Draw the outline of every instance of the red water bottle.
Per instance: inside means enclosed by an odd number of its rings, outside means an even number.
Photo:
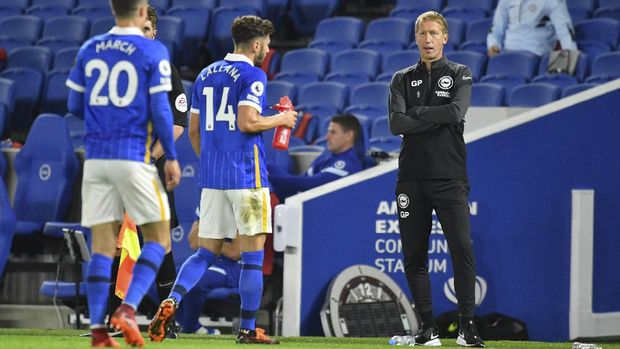
[[[272,145],[273,149],[283,150],[287,150],[289,143],[292,129],[284,126],[279,126],[275,128],[275,130]],[[279,103],[271,107],[281,112],[295,110],[289,97],[288,96],[284,96],[280,98]]]

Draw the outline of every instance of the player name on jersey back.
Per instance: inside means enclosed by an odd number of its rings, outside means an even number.
[[[231,65],[224,62],[223,64],[216,65],[212,65],[207,68],[206,76],[204,77],[201,76],[203,81],[204,80],[211,75],[217,73],[225,73],[231,76],[232,79],[236,82],[240,76],[240,74],[239,69]]]
[[[120,40],[115,40],[110,39],[103,41],[96,43],[96,52],[99,53],[106,50],[112,49],[120,51],[128,55],[132,55],[136,51],[136,47],[131,43],[126,41]]]

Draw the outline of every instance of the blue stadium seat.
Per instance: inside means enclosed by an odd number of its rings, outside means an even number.
[[[158,18],[157,25],[157,34],[156,38],[167,46],[172,61],[176,62],[176,59],[181,52],[181,44],[183,39],[184,27],[184,22],[179,18],[168,16],[162,16]]]
[[[483,54],[478,52],[468,51],[458,51],[454,52],[447,53],[447,58],[452,61],[465,65],[471,69],[473,81],[477,82],[484,73],[486,68],[487,60],[487,56]]]
[[[220,8],[228,7],[237,9],[244,8],[249,9],[257,13],[258,16],[265,18],[267,13],[267,0],[235,0],[234,2],[222,1],[220,3]]]
[[[618,0],[598,0],[598,8],[611,8],[618,7],[619,5],[617,1]]]
[[[169,0],[149,0],[149,5],[153,6],[155,8],[162,13],[165,13],[168,8],[169,8],[170,2]]]
[[[392,136],[388,137],[374,137],[369,140],[369,148],[373,150],[378,150],[383,151],[389,153],[399,152],[401,147],[402,139],[400,136]]]
[[[330,72],[325,76],[325,80],[339,82],[351,87],[374,80],[380,64],[380,55],[374,51],[362,49],[354,49],[341,52],[333,57]]]
[[[76,57],[80,47],[70,47],[57,51],[54,58],[53,69],[63,71],[68,71],[74,66]]]
[[[43,22],[41,19],[34,16],[14,16],[0,19],[0,39],[8,39],[6,38],[26,40],[30,45],[40,38]]]
[[[412,8],[418,8],[426,10],[424,11],[433,10],[438,11],[442,10],[445,4],[445,0],[418,0],[414,1],[408,0],[397,0],[395,6],[395,7]]]
[[[276,80],[282,80],[290,82],[300,87],[309,83],[318,81],[323,78],[327,70],[328,64],[328,55],[323,51],[315,49],[298,49],[289,51],[284,54],[281,64],[280,71],[275,77]]]
[[[377,76],[376,81],[391,81],[391,78],[396,71],[403,69],[414,64],[418,61],[419,57],[419,52],[414,50],[403,50],[401,51],[393,52],[386,55],[382,61],[382,73]]]
[[[290,4],[291,0],[267,0],[267,18],[271,20],[276,28],[282,28],[282,20],[288,11]]]
[[[612,19],[618,21],[620,21],[620,4],[618,4],[618,7],[611,8],[611,7],[600,8],[596,10],[593,16],[593,17],[598,18],[603,18]]]
[[[443,15],[447,18],[451,18],[461,20],[465,22],[475,20],[485,19],[488,15],[486,11],[480,8],[473,7],[467,8],[468,7],[462,8],[456,8],[447,8],[442,11]]]
[[[448,43],[454,44],[458,46],[465,40],[467,29],[467,22],[463,21],[459,19],[451,18],[445,18],[448,25],[448,29],[449,33]],[[411,39],[415,42],[415,38]]]
[[[504,87],[501,85],[493,83],[474,83],[472,89],[471,106],[480,107],[498,107],[504,105],[505,95],[506,95]]]
[[[335,17],[322,20],[318,25],[313,40],[309,43],[309,47],[323,50],[331,53],[340,51],[344,48],[352,48],[357,46],[361,39],[364,29],[364,24],[361,19],[352,17]]]
[[[235,9],[226,7],[227,8],[218,8],[212,13],[211,26],[209,33],[208,45],[211,55],[214,60],[220,60],[228,53],[233,51],[233,44],[230,29],[234,18],[244,15],[256,15],[256,12],[250,9],[246,8]]]
[[[381,117],[374,120],[372,126],[370,134],[371,139],[374,138],[388,138],[393,136],[389,128],[389,120],[387,116]]]
[[[184,132],[177,140],[175,144],[177,151],[179,164],[181,168],[182,175],[179,184],[174,190],[176,210],[178,220],[180,227],[174,227],[172,230],[172,245],[175,264],[178,268],[192,253],[187,238],[191,229],[192,224],[196,219],[196,208],[199,204],[200,196],[200,190],[198,184],[199,173],[200,169],[199,160],[192,149],[189,137],[188,132]]]
[[[298,98],[298,104],[295,109],[310,113],[322,119],[330,118],[339,112],[343,110],[348,96],[348,88],[343,84],[335,82],[319,82],[309,84],[300,90]]]
[[[427,10],[421,8],[395,7],[389,12],[389,17],[396,18],[401,18],[407,20],[416,19],[418,16],[427,11]]]
[[[491,18],[486,18],[471,22],[468,27],[465,39],[460,48],[472,51],[481,52],[486,54],[486,44],[487,36],[489,32],[491,26],[492,20]]]
[[[492,10],[495,6],[495,0],[448,0],[446,7],[442,10],[444,12],[450,9],[471,9],[473,8],[483,10],[487,16],[492,12]]]
[[[587,11],[592,14],[595,9],[595,0],[570,0],[572,1],[567,1],[567,6],[569,10],[572,9],[582,9]]]
[[[582,52],[579,56],[575,72],[575,76],[579,81],[583,81],[589,72],[589,67],[590,61],[589,57],[586,53]],[[538,75],[542,75],[547,73],[547,70],[549,59],[550,54],[548,53],[542,56],[540,62],[538,71]]]
[[[279,102],[280,97],[284,96],[288,96],[292,102],[295,107],[297,104],[297,86],[289,82],[283,81],[272,80],[267,82],[266,94],[266,101],[269,107],[273,106]],[[278,113],[275,109],[270,109],[268,110],[263,110],[263,115],[274,115]]]
[[[26,47],[15,49],[9,54],[7,68],[13,68],[22,67],[34,69],[45,73],[50,69],[52,60],[52,53],[48,48],[32,46],[30,47]]]
[[[14,94],[15,102],[14,109],[9,118],[9,131],[18,130],[27,130],[30,126],[34,118],[34,112],[40,98],[44,81],[44,76],[42,72],[28,68],[9,68],[0,73],[0,77],[10,79],[15,82],[15,90]]]
[[[580,92],[584,91],[593,87],[598,86],[598,84],[594,83],[583,83],[581,84],[580,84],[569,86],[564,89],[562,93],[562,98],[567,97]]]
[[[545,83],[553,85],[558,87],[563,90],[565,87],[579,83],[576,77],[570,75],[564,74],[551,74],[547,73],[547,74],[538,75],[532,79],[532,83]]]
[[[78,6],[98,6],[105,7],[105,6],[109,7],[109,2],[105,0],[78,0]]]
[[[177,57],[178,64],[181,66],[198,66],[200,56],[203,49],[202,42],[205,41],[210,23],[211,14],[210,10],[204,8],[181,7],[177,6],[169,9],[167,15],[173,17],[181,19],[184,24],[184,29],[182,42],[179,47],[182,51]],[[183,53],[192,52],[192,54],[183,54]]]
[[[31,42],[23,39],[15,38],[11,38],[3,37],[5,38],[0,38],[0,47],[4,49],[9,55],[14,50],[20,48],[29,47],[33,44]]]
[[[483,76],[480,80],[480,82],[485,83],[489,83],[496,84],[501,86],[505,89],[507,98],[512,93],[513,88],[519,85],[524,84],[527,82],[523,77],[516,76],[494,75]]]
[[[15,194],[14,207],[17,219],[16,234],[30,234],[42,231],[44,224],[49,221],[60,221],[64,220],[69,204],[73,187],[79,168],[78,161],[72,147],[68,130],[64,117],[51,114],[41,114],[34,122],[24,146],[15,158],[14,165],[18,180]]]
[[[8,109],[6,110],[9,114],[13,111],[15,100],[15,83],[13,80],[5,78],[0,78],[0,104],[4,105]]]
[[[365,48],[377,51],[380,53],[397,51],[406,48],[409,43],[413,40],[413,22],[400,18],[389,17],[385,18],[379,18],[371,21],[367,24],[364,40],[359,44],[358,48]]]
[[[69,9],[74,7],[76,3],[76,0],[32,0],[31,6],[41,5],[45,5],[60,6]]]
[[[577,42],[588,41],[600,41],[606,43],[611,48],[615,48],[618,44],[620,33],[620,22],[609,18],[596,18],[583,21],[575,25],[576,38]]]
[[[206,8],[210,10],[214,10],[218,6],[219,0],[172,0],[172,4],[171,7],[175,7],[179,6],[197,8]]]
[[[25,12],[26,15],[33,16],[40,18],[45,21],[46,20],[57,17],[64,16],[68,15],[69,9],[64,7],[58,6],[39,5],[33,6],[28,8]]]
[[[9,259],[16,221],[15,213],[11,207],[10,201],[4,181],[0,181],[0,258],[0,280],[4,274],[6,263]],[[6,166],[6,162],[3,154],[0,158],[0,176],[4,177]]]
[[[114,18],[109,16],[105,16],[107,17],[99,18],[97,19],[92,21],[89,36],[91,37],[102,34],[107,33],[115,24]]]
[[[75,16],[64,16],[48,19],[45,23],[41,39],[37,43],[38,46],[45,46],[55,51],[59,49],[74,46],[80,46],[87,37],[90,28],[90,24],[88,20],[84,18]]]
[[[30,5],[30,0],[0,0],[0,7],[10,7],[19,9],[24,10]]]
[[[86,134],[85,126],[83,120],[69,113],[65,117],[65,119],[71,140],[73,148],[75,149],[79,149],[84,147],[84,138]]]
[[[4,132],[6,127],[9,114],[7,106],[1,103],[0,104],[0,135],[4,135]]]
[[[388,114],[387,106],[389,94],[389,84],[385,82],[372,82],[370,83],[362,84],[352,89],[350,95],[350,101],[349,106],[345,109],[345,113],[349,113],[357,115],[364,115],[374,119],[385,116]]]
[[[68,71],[53,70],[47,74],[46,81],[41,103],[41,111],[45,113],[53,113],[63,115],[68,112],[67,105],[67,101],[69,93],[69,88],[65,85],[68,75]]]
[[[489,59],[487,67],[486,75],[492,75],[515,76],[523,78],[528,82],[538,70],[539,64],[539,57],[529,52],[507,51],[494,56]]]
[[[21,14],[23,13],[22,9],[17,8],[13,7],[0,7],[0,19],[23,15]]]
[[[303,36],[309,36],[313,34],[319,22],[324,19],[332,16],[339,5],[340,1],[338,0],[295,0],[291,2],[290,15],[296,30]]]
[[[544,83],[530,83],[524,85],[518,86],[514,88],[510,97],[508,105],[514,107],[538,107],[552,102],[560,98],[561,93],[561,89],[556,86]]]
[[[586,81],[589,82],[610,80],[615,79],[620,77],[620,52],[610,52],[598,56],[595,59],[592,66],[592,70],[591,74]]]
[[[589,19],[591,17],[591,13],[587,10],[582,8],[569,8],[568,10],[572,23],[578,23],[585,20]]]
[[[78,16],[86,19],[90,21],[91,23],[99,19],[104,18],[112,18],[112,14],[111,10],[109,6],[104,7],[98,6],[80,6],[75,8],[71,12],[73,16]]]
[[[589,57],[588,64],[587,68],[590,69],[593,62],[596,57],[602,54],[607,53],[611,51],[611,49],[608,44],[600,41],[578,41],[577,43],[578,49]]]

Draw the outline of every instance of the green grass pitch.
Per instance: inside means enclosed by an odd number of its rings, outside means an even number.
[[[66,330],[14,329],[0,329],[0,349],[77,349],[90,347],[90,339],[78,336],[85,331]],[[387,344],[388,338],[337,338],[315,337],[287,337],[281,338],[281,344],[275,347],[279,349],[292,348],[354,348],[358,349],[365,348],[396,348]],[[217,348],[234,348],[245,347],[234,343],[234,337],[229,335],[216,336],[202,335],[187,335],[181,334],[179,339],[173,340],[166,340],[162,343],[153,343],[147,342],[144,348],[163,349],[194,349]],[[571,348],[571,343],[524,342],[504,341],[486,341],[487,348],[498,348],[567,349]],[[620,342],[604,343],[597,344],[604,349],[620,349]],[[454,339],[442,339],[443,348],[462,348],[455,344]],[[122,340],[122,338],[118,338],[123,347],[128,347]]]

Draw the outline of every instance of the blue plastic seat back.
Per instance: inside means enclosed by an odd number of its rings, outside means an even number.
[[[350,104],[345,110],[345,112],[359,115],[364,115],[374,120],[374,119],[388,115],[387,104],[389,93],[389,84],[385,82],[372,82],[357,86],[351,91]]]
[[[610,8],[612,7],[600,8],[598,9],[594,12],[593,17],[596,18],[605,18],[620,21],[620,5],[619,3],[618,7]]]
[[[9,56],[7,68],[22,67],[34,69],[45,73],[50,69],[52,60],[52,53],[48,48],[32,46],[30,47],[19,48],[12,51]]]
[[[598,84],[594,83],[581,83],[583,84],[572,85],[565,88],[564,89],[562,93],[562,97],[567,97],[572,95],[589,89],[593,87],[598,86]]]
[[[15,89],[15,81],[5,78],[0,78],[0,104],[3,104],[7,108],[6,112],[11,113],[13,109],[15,100],[15,95],[14,97]]]
[[[98,6],[80,6],[73,9],[71,13],[74,16],[86,19],[91,22],[91,30],[92,28],[92,23],[100,19],[105,18],[111,18],[113,19],[111,10],[109,6],[104,7]],[[110,26],[108,30],[112,27]]]
[[[450,52],[447,56],[449,60],[465,65],[471,69],[473,81],[477,82],[484,73],[486,69],[487,60],[487,56],[483,54],[478,52],[468,51],[457,51],[453,52]]]
[[[501,85],[493,83],[474,83],[472,89],[471,106],[482,107],[498,107],[504,105],[505,95],[505,88]]]
[[[284,81],[271,80],[267,82],[267,86],[266,91],[267,95],[266,98],[268,106],[272,107],[279,102],[280,98],[284,96],[288,96],[292,102],[295,107],[297,104],[297,93],[298,89],[294,84]],[[278,111],[274,109],[269,109],[267,110],[263,110],[263,115],[274,115],[278,113]]]
[[[390,131],[389,126],[389,121],[387,116],[385,117],[378,118],[373,121],[373,122],[370,134],[371,140],[372,138],[383,137],[389,137],[393,136]]]
[[[204,8],[212,10],[216,8],[218,6],[219,0],[172,0],[171,8],[172,7],[180,6],[187,7],[200,8]]]
[[[426,10],[426,11],[431,10],[440,11],[445,5],[446,0],[418,0],[414,1],[408,0],[397,0],[395,5],[396,7],[415,8],[420,8]]]
[[[46,113],[53,113],[63,115],[68,112],[67,105],[67,101],[69,93],[69,89],[66,85],[66,81],[68,76],[68,71],[52,70],[47,75],[46,82],[42,98],[41,110]]]
[[[325,74],[327,70],[329,62],[329,57],[325,52],[315,49],[297,49],[286,52],[284,55],[281,63],[280,72],[292,72],[316,75],[318,78],[322,78]]]
[[[620,35],[620,22],[609,18],[595,18],[580,22],[575,25],[575,29],[576,39],[578,42],[583,41],[597,41],[604,42],[612,48],[617,47]]]
[[[602,54],[595,58],[594,63],[593,61],[591,76],[608,76],[614,78],[620,77],[620,52],[612,52],[608,53]]]
[[[307,85],[307,86],[300,90],[298,98],[298,110],[306,110],[312,107],[319,107],[331,108],[337,112],[343,111],[348,95],[348,88],[342,84],[334,82],[318,82]],[[321,117],[329,117],[334,115],[318,115]]]
[[[59,50],[56,52],[53,65],[54,70],[64,71],[68,71],[74,66],[77,54],[79,47],[71,47]]]
[[[401,49],[406,47],[413,39],[413,22],[401,18],[385,17],[373,20],[368,23],[364,37],[364,41],[360,44],[360,48],[364,48],[364,44],[381,43],[387,43],[396,45],[400,45]]]
[[[584,52],[581,52],[578,58],[577,65],[575,71],[575,76],[579,81],[583,81],[589,73],[590,59],[588,55]],[[538,71],[538,75],[542,75],[547,73],[547,69],[549,61],[550,54],[548,53],[542,56],[540,62]]]
[[[480,82],[487,83],[492,83],[497,84],[505,88],[506,96],[507,101],[514,88],[519,85],[527,83],[524,78],[516,76],[494,75],[486,75],[481,78]]]
[[[237,8],[246,8],[256,12],[259,17],[265,18],[267,14],[267,0],[237,0],[233,1],[220,1],[220,8],[224,7]]]
[[[162,16],[158,18],[157,25],[157,34],[156,39],[159,40],[168,47],[171,60],[176,61],[176,57],[180,54],[184,30],[184,23],[182,19],[170,16]]]
[[[0,6],[5,7],[12,7],[24,10],[30,5],[30,0],[1,0],[0,2]]]
[[[339,53],[333,57],[330,72],[362,74],[367,75],[369,79],[374,79],[377,73],[380,63],[381,57],[377,52],[369,50],[359,49],[353,49],[351,50],[347,50]]]
[[[114,19],[113,17],[105,16],[106,17],[96,19],[91,22],[90,35],[91,37],[102,34],[107,33],[115,24]]]
[[[73,150],[67,126],[64,117],[52,114],[41,114],[34,122],[24,146],[15,158],[14,165],[18,180],[15,194],[14,207],[17,219],[16,234],[29,234],[41,231],[46,221],[64,221],[79,168],[77,157]]]
[[[514,76],[524,78],[527,82],[533,77],[539,66],[539,57],[529,52],[507,51],[494,56],[489,59],[486,72],[487,75],[495,75]]]
[[[75,6],[76,4],[76,0],[32,0],[31,6],[42,5],[51,5],[64,7],[69,9]]]
[[[15,214],[12,208],[4,181],[1,181],[0,186],[0,279],[4,273],[4,269],[10,255],[11,245],[13,238],[16,221]],[[0,154],[0,175],[3,177],[6,167],[6,162],[3,154]]]
[[[532,79],[532,83],[545,83],[553,85],[559,87],[562,91],[566,87],[571,85],[578,84],[577,78],[573,76],[565,74],[544,74],[535,77]]]
[[[31,124],[34,117],[34,112],[42,94],[44,80],[44,76],[42,72],[28,68],[9,68],[0,73],[0,77],[9,79],[14,82],[14,107],[10,117],[9,126],[11,130],[20,130],[27,129]]]
[[[40,18],[33,16],[19,15],[17,16],[13,16],[0,19],[0,38],[24,39],[32,43],[39,39],[43,26],[43,22]]]
[[[393,52],[385,55],[382,61],[382,73],[379,75],[389,74],[391,78],[391,75],[395,72],[410,66],[414,64],[418,61],[419,57],[419,52],[415,50],[403,50],[401,51]]]
[[[530,83],[524,85],[518,86],[513,89],[509,102],[509,106],[520,107],[538,107],[552,102],[560,98],[561,90],[559,87],[550,84],[542,83]]]
[[[591,13],[595,10],[595,0],[572,0],[567,2],[567,6],[569,10],[575,8],[583,9]]]
[[[233,21],[236,17],[246,15],[256,15],[256,11],[248,8],[231,8],[226,7],[217,9],[212,13],[211,26],[209,33],[208,45],[211,55],[214,60],[220,60],[228,53],[233,51],[233,44],[232,37],[230,30]]]
[[[320,21],[333,15],[340,3],[340,0],[295,0],[291,2],[291,7],[289,12],[296,30],[303,36],[309,36],[313,34],[317,26]]]
[[[342,42],[346,42],[353,46],[357,45],[361,40],[365,27],[364,23],[361,19],[353,17],[334,17],[321,20],[317,26],[313,41]]]
[[[486,18],[484,19],[477,20],[470,23],[467,29],[465,40],[466,41],[481,42],[486,43],[487,36],[489,32],[491,26],[492,20],[491,18]]]
[[[483,10],[488,14],[490,13],[495,4],[495,0],[448,0],[444,11],[447,9],[454,8],[464,9],[475,8]]]
[[[33,16],[40,18],[44,21],[56,17],[65,16],[69,14],[69,8],[64,7],[60,6],[46,5],[35,5],[37,6],[32,6],[28,8],[25,12],[26,15]]]
[[[45,21],[41,38],[58,38],[64,40],[77,42],[79,46],[87,37],[90,29],[90,24],[88,20],[84,18],[76,16],[62,16],[60,17],[52,18]]]

